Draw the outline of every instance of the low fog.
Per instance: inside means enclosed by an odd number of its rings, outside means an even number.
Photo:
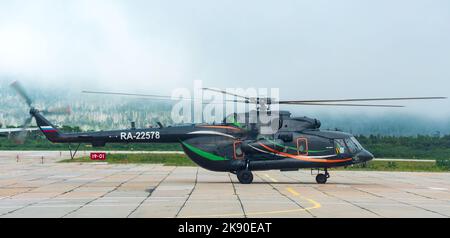
[[[306,1],[172,1],[78,0],[74,1],[42,0],[29,1],[3,0],[0,4],[0,81],[4,91],[10,82],[18,79],[31,90],[58,91],[80,98],[87,97],[79,92],[84,89],[170,95],[173,88],[182,87],[193,88],[193,80],[202,80],[204,86],[224,88],[280,88],[281,99],[330,99],[371,97],[450,96],[450,2],[445,0],[427,1],[422,0],[374,1],[341,0],[337,1],[314,0]],[[447,122],[450,114],[449,100],[441,102],[416,102],[400,103],[409,107],[402,109],[348,108],[320,107],[282,107],[299,115],[340,117],[342,115],[363,120],[374,117],[409,116]]]

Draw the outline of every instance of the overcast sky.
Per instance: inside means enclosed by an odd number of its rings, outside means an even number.
[[[370,0],[251,1],[226,0],[220,1],[188,1],[110,0],[42,1],[0,0],[0,81],[18,77],[25,83],[59,87],[72,87],[76,89],[115,90],[134,92],[170,94],[173,87],[192,87],[193,80],[203,80],[204,86],[219,87],[279,87],[282,99],[350,98],[355,97],[450,96],[450,0]],[[450,103],[427,103],[412,104],[410,109],[418,113],[441,115],[450,113]]]

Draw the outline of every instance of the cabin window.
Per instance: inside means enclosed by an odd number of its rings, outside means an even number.
[[[297,149],[298,155],[308,155],[308,142],[306,138],[297,138]]]
[[[343,139],[335,139],[335,143],[336,153],[339,154],[344,154],[348,151],[346,151],[346,147],[345,143]]]
[[[244,155],[241,145],[242,143],[239,141],[235,141],[233,145],[234,151],[234,159],[238,159],[239,160],[244,159]]]
[[[321,156],[335,154],[334,149],[335,148],[333,140],[327,139],[328,138],[315,137],[311,137],[307,139],[309,143],[308,146],[308,154],[310,155]]]

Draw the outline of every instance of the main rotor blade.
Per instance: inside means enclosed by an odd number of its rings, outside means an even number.
[[[202,88],[203,90],[208,91],[216,92],[229,95],[244,99],[249,100],[250,100],[250,98],[246,97],[236,94],[221,90],[214,89],[210,88]]]
[[[82,93],[91,94],[100,94],[111,95],[128,96],[148,97],[167,99],[171,99],[171,97],[170,96],[162,95],[143,94],[130,93],[114,92],[96,91],[91,91],[83,90]]]
[[[90,94],[97,94],[110,95],[125,96],[129,96],[142,97],[149,98],[157,100],[166,100],[170,101],[187,100],[193,101],[197,99],[187,98],[175,99],[170,96],[164,95],[143,94],[129,93],[115,92],[95,91],[87,91],[85,90],[81,92],[83,93]]]
[[[397,101],[418,100],[438,100],[447,99],[447,97],[406,97],[404,98],[375,98],[355,99],[341,99],[333,100],[335,99],[325,100],[285,100],[277,102],[280,104],[297,103],[319,103],[340,102],[358,102],[379,101]]]
[[[315,106],[336,106],[355,107],[375,107],[394,108],[402,108],[406,106],[398,105],[387,105],[367,104],[351,104],[331,103],[313,103],[295,102],[281,102],[278,104],[291,105],[296,105]]]
[[[184,98],[172,98],[171,96],[163,95],[143,94],[128,93],[116,92],[95,91],[89,91],[85,90],[81,92],[87,94],[98,94],[107,95],[126,96],[143,97],[152,99],[156,100],[175,101],[185,100],[188,101],[202,101],[204,105],[205,104],[223,104],[223,102],[205,102],[204,103],[202,99]],[[224,100],[227,101],[233,101],[231,100]]]
[[[29,107],[32,107],[32,101],[31,99],[26,92],[24,88],[20,83],[19,81],[15,81],[10,85],[25,101]]]
[[[381,101],[396,101],[419,100],[438,100],[447,99],[447,97],[407,97],[403,98],[375,98],[353,99],[345,99],[313,100],[291,100],[273,101],[268,104],[302,105],[317,106],[337,106],[360,107],[379,107],[400,108],[405,106],[399,105],[384,105],[358,104],[354,104],[342,103],[345,102],[358,102]],[[194,101],[198,100],[202,101],[204,100],[188,98],[174,99],[172,97],[163,95],[141,94],[127,93],[115,92],[93,91],[82,91],[83,93],[94,94],[118,95],[121,96],[132,96],[145,97],[160,100],[173,100],[171,101],[186,100]],[[226,102],[244,103],[247,104],[253,103],[250,98],[220,90],[208,88],[201,88],[204,90],[216,92],[233,96],[243,99],[224,100],[224,102],[215,103],[211,102],[203,102],[203,104],[222,104]]]
[[[46,110],[41,111],[41,113],[48,115],[70,115],[71,113],[71,108],[68,106],[64,107],[51,108]]]
[[[401,108],[406,106],[398,105],[387,105],[367,104],[352,104],[332,103],[307,102],[291,101],[280,101],[278,102],[274,102],[270,103],[271,105],[275,104],[284,105],[295,105],[316,106],[337,106],[358,107],[380,107],[397,108]],[[242,103],[249,104],[252,102],[241,100],[233,100],[233,102],[238,103]]]

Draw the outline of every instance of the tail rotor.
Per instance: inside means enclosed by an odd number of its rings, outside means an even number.
[[[35,109],[33,106],[33,101],[22,85],[19,81],[15,81],[10,85],[16,92],[24,101],[28,105],[30,112],[30,116],[26,118],[21,126],[22,130],[15,136],[13,137],[15,142],[18,144],[23,144],[26,139],[28,135],[29,130],[28,130],[32,122],[34,117],[32,112],[38,112],[42,114],[50,116],[55,115],[66,115],[71,114],[71,109],[69,106],[61,107],[56,107],[40,110]]]

